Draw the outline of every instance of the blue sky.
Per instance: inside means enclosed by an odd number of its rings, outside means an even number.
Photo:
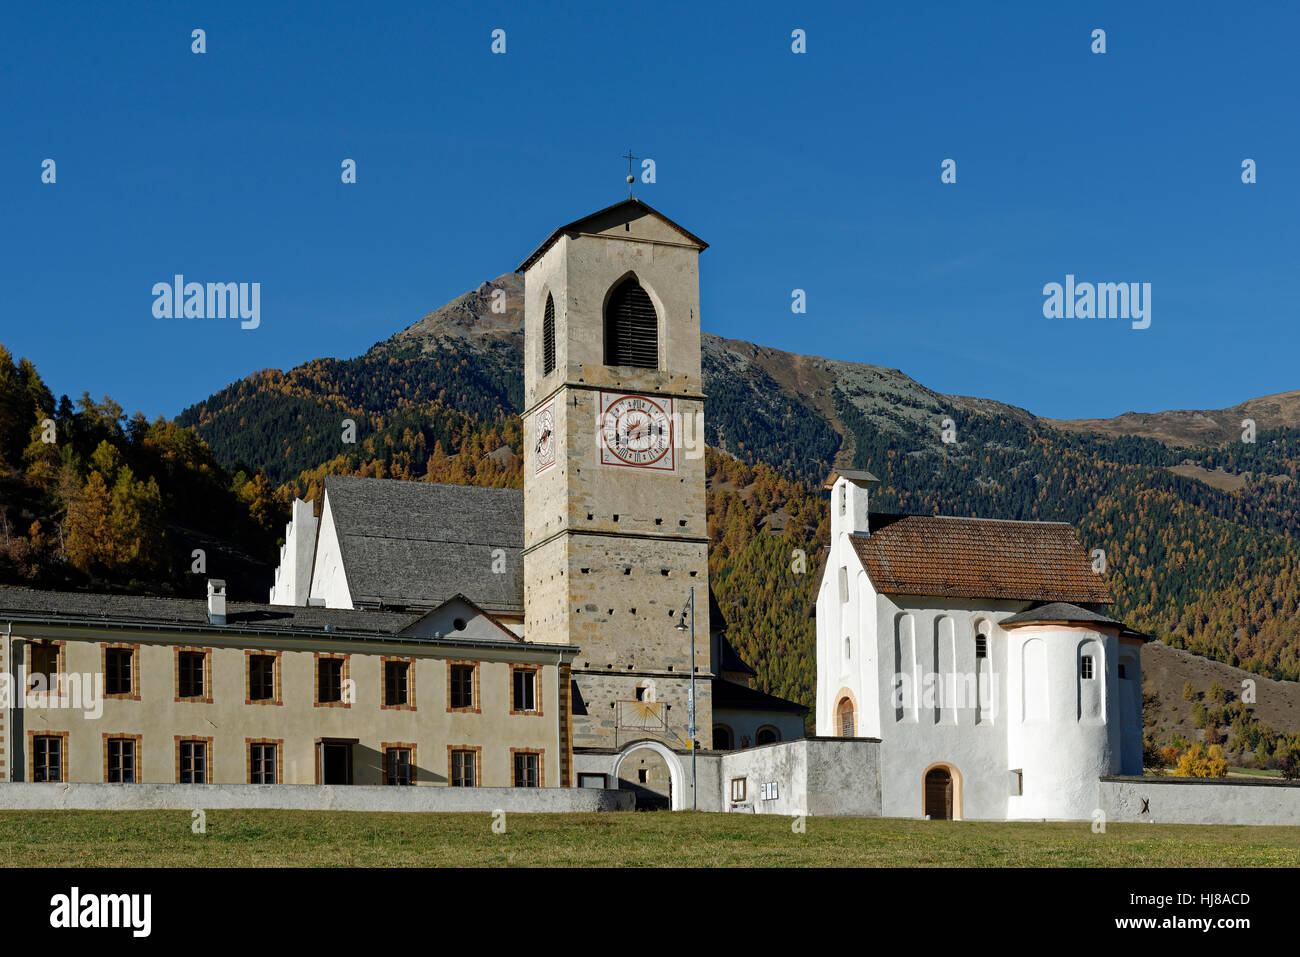
[[[701,259],[704,329],[788,350],[896,367],[937,391],[991,397],[1053,417],[1113,416],[1126,410],[1224,407],[1253,396],[1298,388],[1295,291],[1300,150],[1295,7],[1205,4],[386,3],[287,3],[9,4],[0,23],[0,209],[3,213],[0,342],[34,360],[54,392],[110,394],[131,411],[170,415],[258,368],[287,368],[316,356],[354,356],[458,294],[513,268],[553,228],[626,196],[624,151],[655,159],[658,180],[637,195],[712,244]],[[192,280],[261,282],[261,325],[153,318],[151,287],[179,272]],[[1152,327],[1138,332],[1121,320],[1044,319],[1042,287],[1070,273],[1080,280],[1152,283]],[[793,288],[807,290],[808,314],[790,313]],[[357,184],[340,183],[342,159],[358,161]],[[1258,183],[1241,184],[1242,159],[1258,162]],[[957,160],[957,184],[939,182],[943,159]],[[1106,29],[1107,53],[1090,53],[1092,29]],[[790,52],[792,29],[807,31],[807,54]],[[206,29],[207,53],[190,53],[193,28]],[[489,52],[493,29],[506,30],[507,54]],[[57,183],[41,184],[41,161],[56,159]]]

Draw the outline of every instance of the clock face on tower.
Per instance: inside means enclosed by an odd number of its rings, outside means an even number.
[[[601,464],[672,471],[675,467],[673,440],[673,399],[657,399],[642,395],[600,392],[600,413],[598,427]]]
[[[556,442],[556,435],[554,409],[553,403],[549,403],[540,409],[534,419],[534,445],[535,473],[539,473],[555,464]]]

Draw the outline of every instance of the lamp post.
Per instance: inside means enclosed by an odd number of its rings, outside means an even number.
[[[694,586],[691,586],[688,604],[690,611],[691,654],[690,675],[690,685],[688,697],[688,734],[691,753],[692,788],[692,810],[698,810],[696,762],[695,695],[695,627]],[[686,610],[683,609],[681,618],[675,628],[680,631],[686,631]]]

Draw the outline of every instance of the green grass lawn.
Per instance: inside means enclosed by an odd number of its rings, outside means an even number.
[[[993,823],[866,819],[807,818],[805,833],[793,833],[789,817],[702,813],[510,814],[503,834],[492,833],[490,814],[417,814],[247,810],[207,812],[207,834],[193,834],[188,811],[0,811],[0,862],[45,866],[576,866],[1024,866],[1028,867],[1121,866],[1240,867],[1300,865],[1300,828],[1111,824],[1104,834],[1093,834],[1088,823]]]
[[[1240,767],[1229,767],[1228,772],[1228,777],[1241,777],[1264,778],[1283,780],[1281,771],[1274,769],[1267,769]]]

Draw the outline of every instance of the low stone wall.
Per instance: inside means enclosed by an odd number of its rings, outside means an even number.
[[[0,783],[0,810],[83,809],[87,810],[210,809],[267,809],[388,812],[491,812],[498,809],[513,813],[563,813],[632,810],[634,798],[632,792],[589,788],[497,788],[277,785],[212,785],[65,783]]]
[[[768,814],[830,816],[881,816],[880,743],[878,739],[856,738],[814,738],[800,739],[725,753],[721,757],[720,810]],[[738,778],[745,778],[745,800],[738,802],[731,801],[731,781]],[[763,785],[775,784],[775,794],[770,788],[764,796]]]
[[[1272,780],[1230,779],[1194,779],[1126,776],[1102,778],[1099,784],[1099,804],[1108,821],[1232,825],[1300,825],[1300,783]]]

